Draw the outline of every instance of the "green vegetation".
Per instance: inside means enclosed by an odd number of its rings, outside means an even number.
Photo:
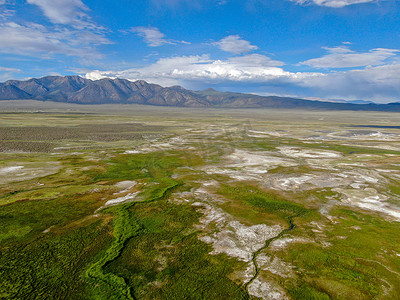
[[[85,272],[85,276],[98,287],[95,291],[96,297],[103,299],[133,299],[130,292],[130,288],[126,284],[124,279],[115,275],[112,273],[104,273],[102,269],[105,265],[118,257],[127,240],[138,234],[140,228],[125,206],[121,206],[116,209],[113,231],[114,239],[110,246],[100,259],[89,267]]]
[[[234,200],[240,200],[258,209],[263,212],[267,212],[269,214],[277,216],[283,220],[287,220],[294,217],[302,216],[311,212],[311,211],[296,203],[288,201],[277,194],[261,190],[254,186],[242,184],[238,184],[234,185],[221,185],[221,187],[218,191],[218,193]]]
[[[139,233],[141,228],[134,217],[129,208],[139,202],[133,202],[121,205],[106,211],[114,214],[114,222],[113,231],[114,239],[110,247],[101,259],[88,268],[85,274],[87,278],[99,286],[101,294],[96,290],[97,296],[103,299],[132,299],[130,288],[125,282],[123,278],[109,272],[104,274],[103,267],[114,260],[119,256],[127,241]],[[175,157],[163,156],[159,153],[147,155],[132,155],[123,157],[119,157],[113,160],[111,168],[105,173],[96,177],[95,180],[104,179],[139,179],[149,177],[154,181],[158,180],[157,184],[148,189],[142,193],[143,202],[150,202],[163,199],[171,189],[175,187],[178,183],[171,179],[164,177],[173,168],[179,165]],[[142,170],[146,168],[146,172]]]
[[[146,154],[118,155],[109,161],[110,166],[107,171],[94,177],[93,181],[106,180],[124,180],[141,179],[158,180],[167,178],[172,175],[173,170],[179,167],[183,166],[187,163],[191,164],[195,158],[189,156],[191,155],[184,152],[153,152]]]
[[[289,295],[295,299],[300,299],[319,300],[329,300],[332,298],[329,295],[323,292],[316,289],[312,286],[306,283],[302,283],[302,284],[289,289]]]
[[[188,153],[174,153],[167,155],[163,152],[158,152],[154,153],[118,156],[110,162],[111,166],[108,171],[95,177],[94,180],[137,179],[147,179],[149,184],[148,188],[139,195],[143,200],[139,202],[133,202],[121,205],[105,211],[114,214],[114,240],[110,247],[102,258],[88,269],[85,274],[87,278],[100,285],[101,290],[106,286],[110,291],[103,292],[99,297],[103,299],[121,299],[119,298],[133,299],[129,288],[124,279],[110,272],[104,273],[102,268],[118,257],[128,240],[137,235],[141,232],[141,227],[130,210],[131,206],[139,206],[145,203],[165,199],[169,192],[179,184],[178,182],[169,178],[175,168],[186,165],[190,165],[194,161],[188,158]]]
[[[10,205],[1,206],[0,215],[0,238],[3,242],[9,239],[22,239],[26,241],[35,238],[48,228],[55,225],[62,226],[70,222],[81,219],[91,214],[98,206],[98,200],[100,193],[88,193],[86,194],[78,194],[62,196],[51,199],[28,201],[24,201],[16,202]]]
[[[77,185],[79,186],[71,185],[63,185],[65,186],[51,187],[45,187],[33,189],[25,191],[14,191],[5,195],[0,198],[0,205],[8,204],[19,201],[38,200],[45,200],[60,199],[61,197],[82,195],[88,193],[94,189],[101,190],[106,189],[102,186],[90,185]]]
[[[96,257],[109,242],[109,226],[104,225],[100,220],[79,228],[75,228],[57,233],[42,234],[29,242],[3,242],[0,246],[0,299],[86,299],[86,283],[82,275],[88,263]]]
[[[311,148],[315,149],[335,151],[350,155],[365,154],[392,154],[399,155],[400,151],[391,150],[379,148],[375,148],[366,146],[353,146],[343,145],[336,143],[326,142],[322,144],[304,143],[297,143],[297,145],[307,148]]]
[[[378,218],[348,210],[341,209],[335,211],[333,215],[340,216],[340,222],[329,226],[325,231],[327,235],[326,239],[333,245],[329,247],[324,247],[315,243],[302,243],[294,244],[289,248],[282,251],[280,255],[287,261],[291,261],[298,270],[302,270],[298,278],[287,282],[287,288],[294,299],[303,299],[307,292],[311,295],[325,294],[317,297],[332,299],[340,299],[350,297],[357,299],[381,298],[384,290],[386,294],[385,299],[397,299],[400,294],[400,259],[396,254],[400,246],[398,235],[400,224],[388,222]]]
[[[120,257],[107,266],[106,271],[115,272],[120,276],[126,278],[129,285],[133,286],[135,298],[157,299],[248,299],[246,292],[238,285],[231,281],[227,277],[238,263],[234,260],[222,255],[211,257],[207,254],[211,251],[211,247],[199,241],[197,237],[197,232],[191,229],[200,215],[189,205],[178,205],[166,202],[161,203],[153,202],[133,206],[131,210],[143,229],[141,233],[130,240]]]
[[[114,239],[110,247],[102,258],[91,266],[85,273],[86,277],[98,285],[103,292],[97,296],[103,299],[119,299],[124,298],[129,299],[133,299],[129,288],[122,277],[118,277],[112,273],[104,273],[102,269],[106,264],[111,262],[119,256],[127,241],[131,238],[140,233],[141,228],[129,208],[139,202],[134,202],[121,205],[109,210],[114,212],[114,223],[113,230]],[[159,186],[151,189],[146,195],[143,202],[150,202],[163,199],[167,195],[168,191],[175,187],[178,183],[171,180],[163,179]]]

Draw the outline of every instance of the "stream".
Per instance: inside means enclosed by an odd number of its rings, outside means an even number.
[[[255,252],[253,253],[252,260],[253,264],[255,268],[255,273],[253,277],[244,285],[244,287],[248,294],[248,288],[251,283],[258,277],[260,270],[260,269],[257,262],[257,256],[264,250],[269,247],[270,243],[275,240],[280,238],[281,237],[285,234],[293,230],[295,227],[293,220],[297,215],[288,218],[289,227],[281,231],[278,235],[267,240],[266,241],[263,247],[262,247]]]

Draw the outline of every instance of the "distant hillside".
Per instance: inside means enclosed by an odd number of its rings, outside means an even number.
[[[97,104],[116,103],[127,104],[131,103],[147,105],[191,107],[251,108],[273,108],[343,110],[388,111],[400,112],[400,103],[382,104],[376,104],[370,103],[366,104],[326,102],[273,96],[259,96],[251,94],[220,92],[213,89],[209,89],[202,91],[190,91],[178,86],[170,87],[164,87],[154,84],[150,84],[141,80],[133,82],[125,79],[111,79],[107,78],[94,81],[77,76],[48,76],[40,78],[35,78],[24,81],[12,80],[0,84],[0,100],[19,100],[28,99],[83,104]]]

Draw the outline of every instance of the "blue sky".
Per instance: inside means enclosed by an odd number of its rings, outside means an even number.
[[[133,80],[141,79],[166,86],[178,85],[198,90],[210,87],[224,91],[233,91],[272,95],[303,97],[313,99],[361,99],[384,103],[400,100],[400,1],[396,0],[198,0],[122,0],[118,1],[102,0],[0,0],[0,81],[52,75],[69,75],[78,74],[91,79],[106,77],[118,77]]]

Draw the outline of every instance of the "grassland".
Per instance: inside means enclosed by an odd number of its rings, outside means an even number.
[[[127,106],[83,106],[53,104],[47,108],[31,101],[25,105],[3,102],[0,116],[0,298],[5,299],[394,299],[400,298],[400,191],[400,139],[397,127],[397,114],[316,112],[213,110],[197,110]],[[353,126],[383,123],[389,126],[364,130]]]

